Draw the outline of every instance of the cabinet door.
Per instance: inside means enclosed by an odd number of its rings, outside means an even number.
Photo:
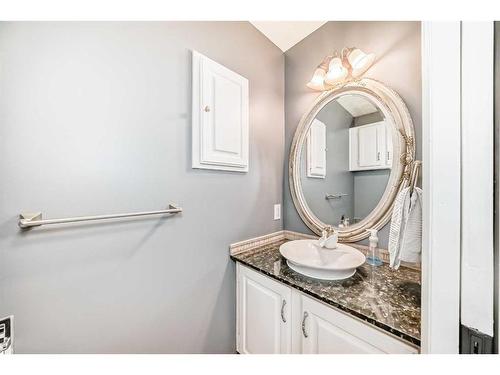
[[[385,155],[386,153],[385,160],[385,164],[388,168],[392,167],[393,154],[392,133],[391,129],[389,124],[384,124],[385,129]]]
[[[192,167],[197,168],[227,170],[243,172],[248,171],[248,80],[240,75],[228,69],[214,61],[193,50],[193,88],[192,119],[193,131]]]
[[[350,354],[403,353],[407,354],[419,352],[416,348],[405,343],[363,323],[322,303],[303,295],[301,299],[302,305],[301,323],[300,323],[302,346],[302,353],[313,354]]]
[[[381,121],[376,123],[355,127],[349,129],[350,164],[350,171],[370,170],[390,168],[392,165],[392,135],[385,122]]]
[[[349,128],[349,169],[350,171],[354,171],[359,170],[359,163],[358,156],[359,158],[358,145],[358,127],[351,127],[353,128]]]
[[[237,351],[242,354],[267,354],[290,353],[291,349],[291,291],[288,287],[237,263]]]
[[[314,119],[310,127],[307,137],[307,176],[313,178],[326,178],[326,125],[322,122],[316,119]]]
[[[373,125],[363,126],[359,127],[358,132],[358,159],[359,167],[364,168],[380,166],[382,164],[381,157],[380,143],[381,133],[381,127],[375,124]]]

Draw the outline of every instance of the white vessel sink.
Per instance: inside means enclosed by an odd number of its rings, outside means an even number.
[[[281,254],[287,261],[288,266],[295,271],[309,277],[327,280],[338,280],[348,278],[354,275],[357,267],[361,266],[365,262],[366,258],[364,254],[358,250],[350,246],[339,243],[337,249],[328,249],[320,247],[317,240],[297,240],[287,242],[281,245],[279,250]]]

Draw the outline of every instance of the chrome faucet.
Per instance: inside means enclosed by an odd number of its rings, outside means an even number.
[[[339,227],[346,227],[350,225],[350,219],[344,215],[342,215],[340,220]]]
[[[338,237],[338,233],[332,226],[328,225],[323,228],[322,232],[322,236],[318,241],[318,245],[323,248],[333,249],[337,247]]]

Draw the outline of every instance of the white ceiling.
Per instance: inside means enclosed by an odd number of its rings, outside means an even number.
[[[302,40],[325,23],[327,21],[250,21],[255,27],[284,52]]]
[[[356,95],[345,95],[338,98],[337,101],[340,104],[354,117],[358,117],[364,115],[372,113],[379,111],[373,104],[363,97]]]

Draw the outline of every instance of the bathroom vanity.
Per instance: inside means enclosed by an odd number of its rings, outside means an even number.
[[[420,344],[420,270],[403,267],[395,271],[385,263],[376,267],[368,265],[355,243],[365,239],[372,234],[377,241],[376,232],[387,225],[391,219],[396,197],[402,192],[412,191],[419,163],[415,158],[416,148],[413,124],[406,105],[397,93],[380,82],[370,79],[360,79],[334,86],[320,95],[304,114],[298,125],[290,148],[289,163],[290,194],[298,214],[311,232],[320,235],[333,231],[345,250],[334,248],[325,252],[317,241],[295,241],[279,250],[282,241],[304,239],[299,233],[289,237],[283,232],[281,238],[261,238],[252,244],[247,241],[231,246],[231,256],[237,263],[237,351],[243,353],[418,353]],[[416,223],[411,231],[416,248],[422,230]],[[376,245],[372,244],[371,258],[377,262]],[[400,236],[392,238],[394,254],[400,254],[394,246]],[[356,253],[362,261],[353,258]],[[347,261],[349,251],[352,257]]]
[[[419,352],[420,338],[420,271],[402,267],[396,272],[385,264],[376,268],[365,264],[358,269],[355,275],[348,279],[336,281],[323,281],[304,276],[290,269],[279,253],[279,246],[285,241],[279,241],[234,254],[230,257],[236,261],[237,305],[237,351],[242,354],[275,353],[321,353],[325,354],[368,353],[390,353],[413,354]]]

